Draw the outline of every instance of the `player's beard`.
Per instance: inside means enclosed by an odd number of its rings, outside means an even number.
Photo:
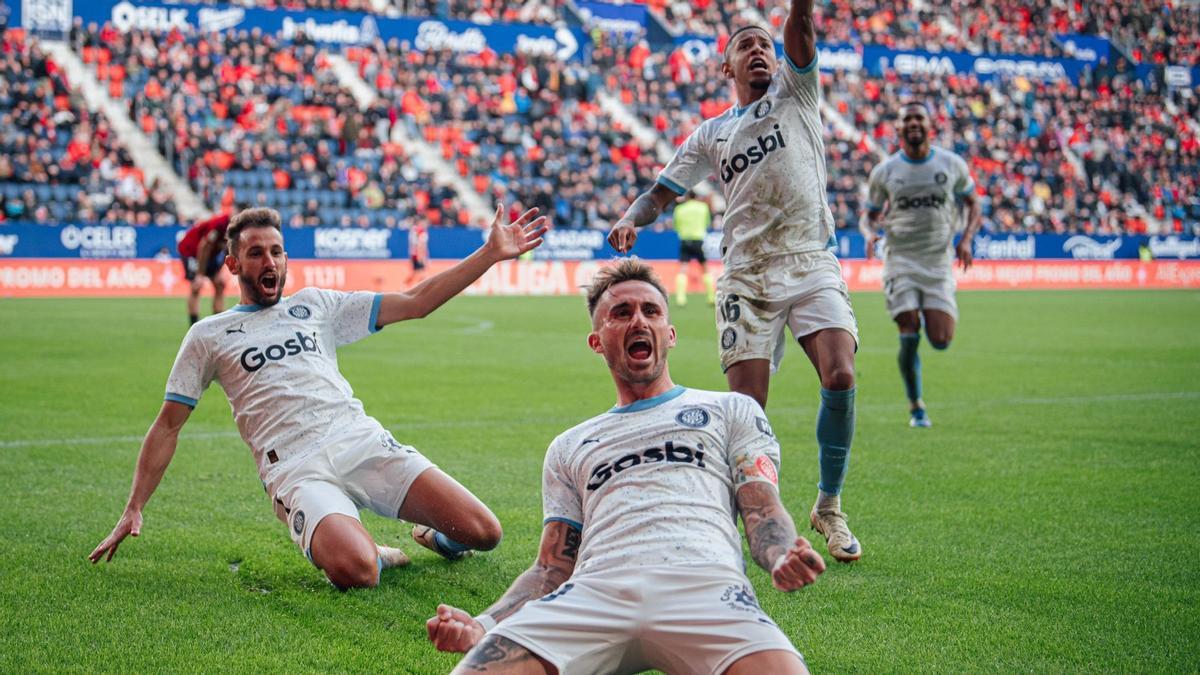
[[[281,300],[283,290],[286,284],[286,270],[281,270],[277,275],[276,287],[273,293],[263,291],[258,278],[254,278],[247,274],[239,274],[239,281],[243,288],[248,289],[254,304],[260,307],[270,307],[276,304]]]
[[[926,140],[928,136],[925,130],[918,127],[919,128],[909,129],[905,130],[904,135],[905,142],[910,149],[918,149]]]
[[[769,89],[771,82],[771,77],[763,77],[751,79],[748,84],[752,90],[756,92],[764,92]]]
[[[608,365],[622,381],[632,385],[642,385],[651,383],[660,378],[666,367],[666,358],[653,358],[660,353],[661,346],[658,336],[652,333],[644,336],[651,344],[651,361],[648,367],[634,368],[628,362],[629,355],[627,346],[622,346],[622,352],[605,357]]]

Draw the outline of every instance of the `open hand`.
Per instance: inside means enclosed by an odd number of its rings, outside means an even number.
[[[486,245],[498,261],[513,259],[539,246],[543,241],[542,236],[548,228],[547,218],[543,216],[534,218],[539,211],[535,207],[525,212],[516,220],[510,224],[503,224],[505,207],[501,204],[497,206]]]
[[[111,560],[115,554],[121,542],[128,536],[139,537],[142,521],[141,511],[132,511],[127,509],[122,515],[120,519],[112,531],[88,556],[93,564],[97,563],[107,552],[106,562]]]

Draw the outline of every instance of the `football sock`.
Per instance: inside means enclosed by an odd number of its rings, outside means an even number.
[[[713,304],[715,301],[715,286],[713,277],[711,273],[706,272],[703,276],[703,280],[706,291],[706,299],[709,304]]]
[[[191,325],[197,323],[198,319],[198,314],[192,313],[189,314],[190,321]]]
[[[678,305],[685,305],[687,301],[688,279],[687,274],[682,272],[676,275],[676,301]]]
[[[900,346],[898,361],[907,396],[911,403],[921,399],[922,392],[921,377],[921,364],[918,352],[918,348],[920,341],[920,333],[911,334],[901,333],[900,338]]]
[[[439,549],[444,553],[449,554],[460,554],[472,550],[470,546],[463,545],[450,539],[440,532],[435,532],[434,540]]]
[[[821,388],[821,404],[818,412],[816,434],[819,447],[820,482],[819,487],[822,492],[835,496],[840,494],[846,473],[855,424],[855,387],[847,390],[834,391]]]

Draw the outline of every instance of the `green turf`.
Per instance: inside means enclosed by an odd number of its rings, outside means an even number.
[[[612,405],[612,385],[600,359],[585,349],[586,317],[578,298],[460,298],[427,320],[398,325],[340,352],[342,368],[369,412],[462,481],[493,507],[506,528],[499,550],[452,565],[408,544],[414,565],[386,572],[380,589],[338,594],[296,550],[273,515],[218,387],[208,391],[185,430],[174,462],[148,508],[142,537],[125,542],[113,563],[92,567],[84,557],[113,525],[125,501],[139,440],[160,404],[165,380],[186,325],[182,300],[0,300],[0,523],[0,671],[311,671],[448,672],[456,658],[436,653],[423,638],[423,623],[440,600],[478,612],[532,561],[540,531],[539,475],[543,450],[557,432]],[[1200,661],[1200,294],[1186,292],[962,293],[963,323],[949,352],[921,351],[933,430],[909,430],[895,358],[897,340],[878,293],[855,296],[863,341],[858,360],[858,426],[844,503],[866,555],[854,566],[834,566],[812,587],[790,596],[774,592],[760,570],[750,572],[764,604],[818,672],[993,671],[1196,671]],[[818,384],[800,350],[792,347],[771,392],[770,418],[784,448],[783,493],[797,521],[806,522],[817,476],[813,433]],[[675,381],[694,387],[725,388],[717,363],[711,310],[696,299],[673,315],[682,336],[671,360]],[[387,543],[405,540],[407,527],[368,515],[367,526]]]

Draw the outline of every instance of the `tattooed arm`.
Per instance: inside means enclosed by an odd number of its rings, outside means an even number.
[[[778,491],[772,483],[765,481],[752,481],[742,485],[736,493],[737,505],[742,518],[752,557],[757,564],[771,574],[773,585],[781,591],[793,591],[813,582],[825,569],[824,561],[812,548],[807,540],[798,536],[792,519],[781,503]]]
[[[513,614],[527,602],[540,598],[557,588],[570,577],[574,569],[581,540],[581,531],[566,523],[553,521],[546,524],[543,532],[539,554],[534,564],[514,581],[506,592],[485,613],[494,624]],[[427,621],[428,637],[440,651],[465,652],[480,642],[488,628],[462,610],[443,604],[438,607],[437,615]]]
[[[674,201],[678,195],[663,184],[656,182],[650,189],[640,195],[629,207],[610,232],[608,236],[608,241],[612,247],[620,253],[626,253],[632,248],[637,238],[636,228],[644,226],[654,222],[668,205]]]

